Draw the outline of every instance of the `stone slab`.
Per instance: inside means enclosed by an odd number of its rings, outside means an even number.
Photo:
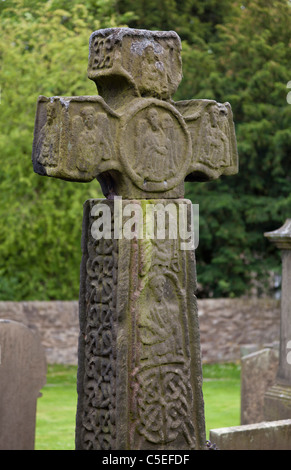
[[[261,422],[265,420],[264,411],[264,396],[268,388],[274,385],[279,361],[279,353],[278,349],[264,348],[241,358],[241,424],[248,424]]]
[[[281,421],[265,422],[254,424],[230,427],[214,429],[210,430],[209,438],[212,444],[215,444],[219,450],[291,450],[291,420],[279,420]]]

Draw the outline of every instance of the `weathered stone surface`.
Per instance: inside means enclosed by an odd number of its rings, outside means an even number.
[[[291,420],[277,420],[279,421],[265,422],[254,424],[223,428],[210,430],[210,442],[216,444],[219,450],[291,450]]]
[[[47,363],[52,364],[77,364],[77,358],[79,323],[79,318],[78,301],[26,301],[24,302],[0,301],[0,317],[22,323],[26,326],[37,331],[40,337],[42,345],[44,349]]]
[[[277,300],[269,298],[262,298],[258,299],[248,298],[228,299],[198,299],[198,307],[201,338],[202,358],[204,362],[223,362],[240,360],[241,354],[241,347],[251,345],[257,350],[262,349],[265,344],[272,343],[279,340],[280,320],[280,306]]]
[[[204,447],[205,439],[199,332],[196,300],[194,294],[196,280],[194,250],[180,250],[180,239],[116,239],[112,238],[96,240],[92,235],[98,215],[92,217],[93,208],[99,203],[104,204],[104,200],[92,200],[85,203],[83,234],[83,257],[81,273],[80,311],[81,329],[79,348],[79,369],[78,378],[77,449],[199,449]],[[106,205],[114,212],[113,201],[106,201]],[[133,202],[122,200],[123,208]],[[183,201],[171,200],[172,204],[180,205]],[[136,204],[144,207],[145,200]],[[160,205],[170,201],[159,200]]]
[[[82,97],[56,97],[48,98],[40,96],[38,102],[33,150],[34,170],[40,174],[75,181],[88,182],[98,177],[105,196],[121,195],[126,198],[184,197],[184,180],[196,181],[204,181],[218,178],[222,174],[237,174],[237,161],[236,146],[231,109],[228,103],[223,105],[209,100],[193,100],[189,102],[171,103],[151,98],[136,98],[117,110],[112,110],[100,96]]]
[[[116,107],[116,93],[112,94],[112,90],[118,88],[128,92],[130,88],[134,96],[145,97],[149,96],[161,99],[169,99],[175,92],[182,78],[182,66],[180,54],[181,48],[181,40],[175,31],[153,31],[124,28],[109,28],[96,31],[90,36],[89,52],[88,77],[95,82],[101,95],[109,102]],[[118,76],[118,85],[115,81]]]
[[[266,391],[265,395],[264,404],[264,416],[265,420],[271,421],[281,419],[291,419],[291,386],[285,384],[281,384],[278,379],[276,383]]]
[[[35,433],[36,405],[40,390],[45,385],[46,379],[46,364],[44,351],[39,337],[37,333],[24,325],[13,321],[0,319],[0,346],[1,350],[0,373],[0,450],[34,450],[34,445]]]
[[[279,360],[279,352],[277,348],[266,348],[243,357],[241,360],[241,424],[243,425],[261,422],[265,420],[264,409],[265,392],[275,383]]]

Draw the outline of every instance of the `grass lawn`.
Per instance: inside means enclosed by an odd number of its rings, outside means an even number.
[[[77,401],[76,382],[77,366],[48,365],[47,376],[47,383],[41,392],[43,396],[37,400],[37,406],[35,450],[74,450],[75,445],[74,441],[75,437],[75,420]]]
[[[240,425],[240,365],[234,364],[215,364],[211,365],[203,365],[203,391],[205,410],[206,432],[207,440],[209,437],[209,430],[216,428]]]
[[[47,382],[42,391],[42,397],[38,399],[37,410],[35,450],[73,450],[75,446],[75,418],[77,402],[76,383],[77,366],[49,365],[47,373]],[[208,440],[210,429],[236,425],[240,425],[240,366],[235,364],[215,364],[203,366],[203,376],[204,380],[203,389],[205,406],[206,434]]]

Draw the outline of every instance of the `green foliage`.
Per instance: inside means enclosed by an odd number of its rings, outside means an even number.
[[[245,294],[253,280],[263,283],[269,270],[280,270],[281,263],[278,251],[264,238],[263,233],[280,227],[291,212],[291,107],[286,101],[291,59],[290,36],[291,24],[291,5],[289,0],[245,0],[241,2],[210,0],[165,0],[158,2],[154,0],[87,0],[82,3],[77,0],[8,0],[0,2],[1,35],[0,40],[0,80],[1,102],[0,124],[1,128],[0,143],[1,172],[0,179],[1,206],[0,255],[0,300],[48,299],[73,299],[78,297],[82,206],[86,198],[102,196],[98,183],[79,184],[44,178],[33,173],[31,159],[34,121],[37,96],[96,94],[96,88],[86,75],[89,36],[95,29],[121,25],[147,29],[174,30],[182,37],[183,79],[174,99],[208,98],[231,103],[235,120],[240,164],[239,174],[208,183],[186,184],[186,196],[200,205],[200,242],[197,252],[197,270],[200,296],[235,296]]]
[[[239,175],[233,177],[223,178],[219,181],[203,184],[198,188],[188,185],[188,196],[200,205],[201,223],[200,246],[197,252],[198,264],[198,278],[201,284],[201,295],[225,296],[242,295],[255,275],[256,281],[266,282],[268,270],[276,270],[280,265],[279,253],[263,236],[264,232],[279,228],[290,214],[291,204],[291,109],[286,100],[286,85],[290,78],[290,63],[291,59],[290,40],[290,3],[283,0],[273,2],[257,1],[244,2],[244,9],[236,2],[228,23],[217,26],[217,41],[211,44],[216,69],[204,81],[202,91],[210,90],[214,93],[204,97],[231,102],[235,119],[240,165]]]
[[[0,87],[1,91],[0,140],[1,173],[0,180],[1,201],[0,212],[1,222],[0,243],[0,299],[7,300],[40,299],[72,299],[78,297],[82,211],[82,205],[86,199],[102,195],[98,183],[84,185],[40,177],[32,172],[31,155],[37,96],[96,94],[96,87],[86,76],[89,37],[93,30],[108,24],[114,26],[117,20],[104,15],[96,20],[86,5],[77,2],[16,0],[7,2],[5,9],[2,3],[0,48],[1,66]]]
[[[240,381],[241,373],[241,367],[240,362],[234,363],[230,362],[226,363],[206,363],[202,365],[203,373],[203,379],[221,379],[236,380]]]
[[[116,5],[119,12],[124,14],[125,12],[130,11],[134,14],[128,21],[128,26],[135,28],[154,30],[175,30],[181,38],[190,44],[201,43],[202,40],[208,40],[209,36],[215,34],[215,26],[225,20],[228,14],[231,4],[231,0],[182,0],[161,0],[157,2],[156,0],[117,0]]]
[[[76,421],[77,397],[76,383],[77,367],[73,365],[48,365],[46,386],[41,390],[42,395],[37,402],[35,446],[35,450],[74,450],[75,427]]]
[[[223,427],[238,426],[240,425],[240,403],[241,399],[240,392],[240,379],[219,379],[205,379],[203,385],[203,394],[205,406],[205,413],[206,435],[209,439],[209,432],[211,429],[215,429]]]

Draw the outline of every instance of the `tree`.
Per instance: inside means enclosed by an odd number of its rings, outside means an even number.
[[[286,85],[290,77],[290,3],[284,0],[272,1],[252,0],[234,4],[231,18],[226,24],[217,26],[217,40],[210,44],[215,67],[201,87],[211,92],[205,97],[230,102],[232,106],[235,120],[240,164],[239,174],[235,177],[223,179],[202,185],[194,190],[189,187],[188,196],[200,205],[201,221],[200,246],[197,252],[198,261],[198,277],[202,285],[201,295],[242,295],[254,277],[266,282],[269,270],[280,269],[279,254],[263,236],[265,231],[272,230],[280,227],[291,212],[291,108],[286,101]]]
[[[115,26],[117,15],[95,18],[87,6],[76,1],[68,2],[59,0],[51,1],[7,0],[7,5],[1,4],[1,26],[0,49],[1,71],[0,155],[1,161],[0,191],[1,195],[0,215],[1,219],[0,244],[0,298],[5,300],[46,299],[70,299],[78,297],[82,209],[83,202],[90,197],[102,196],[98,182],[86,185],[45,178],[33,173],[31,160],[34,120],[38,95],[65,95],[96,94],[96,86],[86,76],[89,37],[92,31],[106,25]]]

